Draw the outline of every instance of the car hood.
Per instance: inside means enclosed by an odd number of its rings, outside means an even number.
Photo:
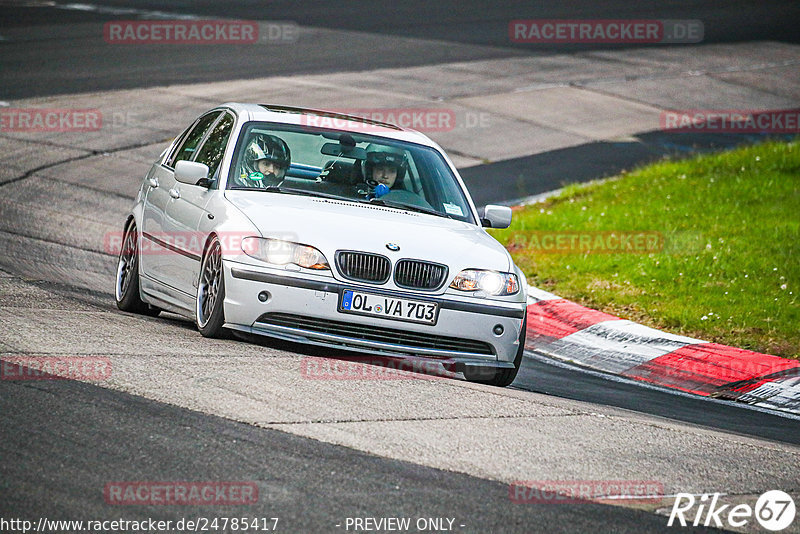
[[[264,237],[278,238],[314,246],[324,253],[329,261],[333,261],[335,250],[353,250],[382,254],[394,260],[405,258],[422,259],[448,265],[452,269],[477,268],[511,271],[511,259],[504,247],[478,226],[451,219],[375,205],[304,196],[262,192],[226,191],[226,198],[252,221]],[[388,242],[400,247],[398,251],[390,251],[387,247]]]

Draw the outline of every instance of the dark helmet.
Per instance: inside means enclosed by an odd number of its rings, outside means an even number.
[[[397,175],[395,181],[395,185],[401,185],[408,166],[404,151],[402,149],[381,145],[371,144],[366,147],[366,159],[364,163],[364,175],[366,182],[372,184],[374,181],[372,177],[373,168],[377,165],[383,165],[392,166],[397,169]]]
[[[264,134],[257,134],[249,143],[245,151],[244,158],[244,169],[249,177],[254,172],[261,180],[260,172],[256,163],[261,160],[266,160],[275,163],[281,169],[285,171],[288,169],[291,161],[291,154],[288,145],[280,138],[272,135]]]

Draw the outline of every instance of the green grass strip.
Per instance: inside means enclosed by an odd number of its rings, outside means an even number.
[[[747,349],[792,358],[800,358],[800,172],[800,143],[770,142],[688,160],[660,162],[599,183],[570,186],[554,199],[515,210],[512,228],[490,232],[508,248],[525,273],[530,284],[581,304],[661,329]]]

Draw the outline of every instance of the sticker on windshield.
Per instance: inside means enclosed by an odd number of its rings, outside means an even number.
[[[457,205],[447,203],[443,203],[443,206],[446,213],[452,215],[463,216],[462,208]]]

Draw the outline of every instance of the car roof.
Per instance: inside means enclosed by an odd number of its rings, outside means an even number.
[[[436,144],[422,133],[392,124],[373,120],[363,117],[338,112],[278,105],[229,102],[222,106],[230,109],[246,120],[270,122],[297,125],[313,126],[357,133],[363,133],[421,144],[438,148]]]

